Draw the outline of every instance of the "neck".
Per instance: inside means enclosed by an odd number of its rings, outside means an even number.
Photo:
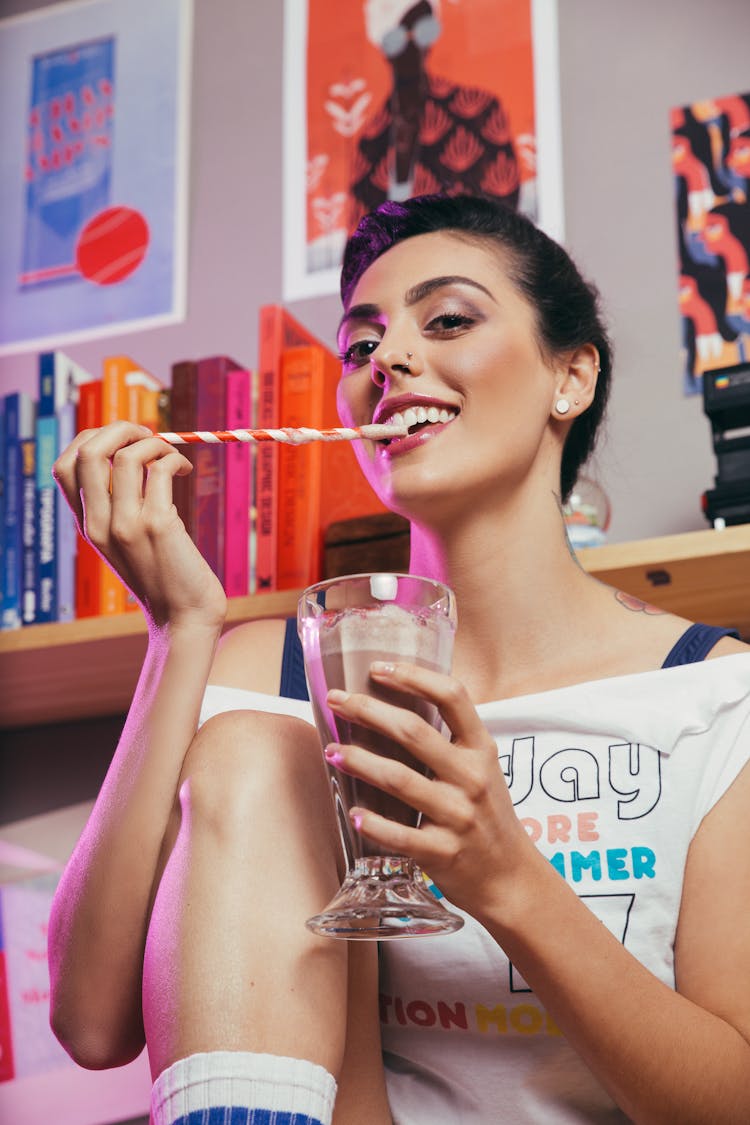
[[[548,674],[553,681],[567,647],[566,637],[579,626],[582,607],[591,606],[592,618],[600,604],[601,587],[583,571],[569,547],[557,499],[550,493],[545,500],[527,511],[517,504],[512,511],[473,514],[465,518],[461,526],[442,532],[413,523],[410,572],[431,576],[450,585],[456,594],[459,619],[453,668],[475,699],[491,699],[523,690],[527,681],[537,684]]]

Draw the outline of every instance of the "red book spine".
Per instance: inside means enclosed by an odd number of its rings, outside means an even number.
[[[192,361],[182,361],[172,365],[172,381],[170,398],[171,428],[179,433],[197,429],[197,364]],[[173,499],[177,510],[189,535],[194,539],[194,530],[192,521],[193,505],[193,494],[195,486],[195,467],[190,475],[173,478]],[[194,447],[184,447],[180,451],[195,466]]]
[[[193,495],[193,539],[199,550],[219,579],[224,583],[224,544],[225,446],[206,444],[194,447],[194,475],[196,479]],[[196,410],[197,422],[195,429],[208,431],[221,430],[226,416],[226,379],[229,372],[242,366],[225,356],[213,356],[198,361]]]
[[[75,613],[77,618],[96,616],[101,612],[100,569],[103,565],[99,556],[87,540],[80,539],[76,559],[76,578]],[[93,382],[82,384],[79,391],[79,400],[77,408],[77,431],[100,427],[102,416],[102,382],[98,380]]]
[[[245,596],[250,592],[249,563],[249,544],[252,464],[251,447],[243,444],[227,445],[225,452],[224,549],[225,590],[228,597]],[[251,376],[247,370],[237,369],[228,373],[226,381],[226,429],[246,429],[251,427]]]

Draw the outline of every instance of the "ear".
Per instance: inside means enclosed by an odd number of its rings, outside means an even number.
[[[591,404],[594,397],[600,366],[598,350],[591,344],[585,344],[566,357],[557,367],[552,410],[553,417],[572,420],[584,412]]]

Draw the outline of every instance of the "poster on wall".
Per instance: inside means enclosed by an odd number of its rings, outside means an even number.
[[[180,321],[185,317],[187,214],[187,141],[192,0],[73,0],[0,21],[0,119],[3,139],[0,161],[0,355]]]
[[[672,160],[675,179],[677,230],[679,253],[679,303],[682,331],[682,367],[684,392],[688,395],[702,392],[702,373],[750,361],[750,93],[708,99],[671,110]]]
[[[284,61],[284,299],[289,300],[336,291],[344,243],[360,216],[383,202],[431,192],[470,193],[496,198],[530,216],[555,238],[563,237],[557,54],[557,0],[355,0],[343,5],[332,0],[285,0]]]

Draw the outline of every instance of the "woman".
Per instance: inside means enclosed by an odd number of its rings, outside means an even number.
[[[74,1057],[88,1066],[118,1065],[147,1045],[155,1077],[153,1120],[172,1123],[209,1106],[247,1106],[249,1122],[271,1107],[300,1115],[283,1121],[329,1121],[337,1081],[335,1122],[600,1122],[742,1122],[750,1109],[750,929],[743,903],[750,891],[748,720],[750,664],[746,645],[624,597],[585,574],[568,548],[560,507],[593,445],[609,382],[610,352],[592,293],[564,252],[522,217],[488,201],[428,197],[385,206],[362,222],[347,248],[342,280],[340,413],[345,424],[384,419],[422,403],[439,411],[405,438],[357,450],[363,469],[388,504],[412,520],[412,571],[446,580],[455,590],[460,617],[450,678],[401,664],[373,668],[377,681],[437,701],[452,736],[449,741],[394,706],[338,695],[330,704],[361,723],[387,729],[432,770],[432,780],[350,746],[332,748],[348,770],[423,810],[426,822],[415,831],[355,809],[357,830],[421,865],[467,922],[457,935],[382,945],[378,983],[371,948],[312,936],[302,926],[338,886],[338,849],[308,704],[278,697],[280,675],[288,685],[291,658],[283,622],[258,622],[230,632],[214,655],[225,607],[222,591],[192,547],[171,505],[171,478],[187,470],[184,458],[135,426],[120,424],[78,438],[57,464],[56,475],[87,534],[135,591],[151,623],[148,655],[123,736],[89,823],[61,882],[52,918],[53,1026]],[[195,732],[205,683],[204,725]],[[378,990],[385,1078],[376,1016]]]

